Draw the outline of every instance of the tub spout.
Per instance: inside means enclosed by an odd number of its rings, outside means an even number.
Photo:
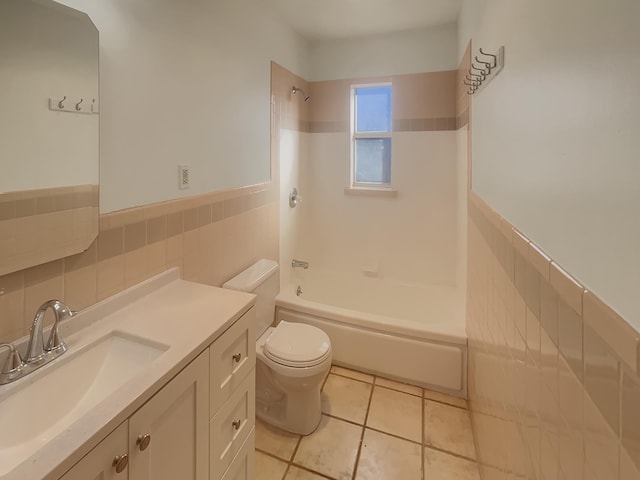
[[[309,267],[309,263],[304,261],[300,261],[295,259],[293,259],[291,263],[292,268],[296,268],[300,267],[304,269],[308,269]]]
[[[298,285],[296,291],[296,295],[299,296],[303,293],[302,289],[300,285]]]

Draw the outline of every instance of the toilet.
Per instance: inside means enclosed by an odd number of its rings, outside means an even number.
[[[331,345],[328,335],[320,329],[310,325],[281,321],[272,327],[275,308],[275,298],[279,290],[278,264],[274,261],[262,259],[224,284],[224,288],[257,294],[256,305],[257,334],[256,349],[256,416],[270,424],[292,433],[306,435],[312,433],[321,422],[321,386],[331,367],[332,355]]]

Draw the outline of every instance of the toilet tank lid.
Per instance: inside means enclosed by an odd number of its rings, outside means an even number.
[[[223,288],[247,292],[252,292],[272,275],[278,271],[278,263],[272,260],[262,259],[257,262],[248,268],[232,278],[223,284]]]

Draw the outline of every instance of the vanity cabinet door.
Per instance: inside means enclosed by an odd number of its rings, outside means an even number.
[[[206,350],[193,361],[133,415],[129,418],[129,449],[130,455],[129,480],[208,480],[209,446],[208,418],[209,414],[209,354]]]
[[[212,417],[218,410],[230,397],[235,390],[255,366],[256,358],[255,344],[256,340],[256,316],[255,307],[253,307],[223,333],[210,347],[210,364],[211,384],[210,399],[211,403],[210,411]]]
[[[128,434],[127,429],[127,422],[125,421],[67,472],[59,480],[87,480],[91,479],[110,480],[127,480],[128,470],[127,464],[128,460],[127,438]]]

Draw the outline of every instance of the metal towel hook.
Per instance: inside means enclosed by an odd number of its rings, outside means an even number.
[[[484,61],[479,59],[477,55],[473,58],[479,63],[485,65],[488,71],[488,73],[489,75],[494,67],[491,63],[487,62]]]
[[[63,109],[64,109],[64,101],[65,101],[67,97],[65,96],[64,95],[63,99],[58,102],[58,108]]]
[[[81,105],[83,101],[82,97],[78,103],[76,103],[75,107],[76,111],[80,111],[82,107],[81,106]]]
[[[472,61],[471,65],[471,69],[482,73],[480,74],[484,77],[486,77],[490,72],[490,70],[487,71],[487,70],[480,68],[476,67],[474,63]]]
[[[493,63],[491,67],[491,68],[495,68],[497,65],[497,55],[495,55],[488,53],[484,52],[482,48],[479,49],[480,54],[493,58]]]

